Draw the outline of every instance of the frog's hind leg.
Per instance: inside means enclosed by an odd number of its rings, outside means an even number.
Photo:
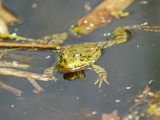
[[[120,44],[126,42],[127,42],[128,38],[127,40],[128,36],[128,32],[122,27],[119,27],[117,28],[113,31],[112,36],[116,39],[107,41],[99,42],[98,45],[104,47],[102,48],[112,47],[110,46]]]
[[[128,26],[124,26],[122,27],[126,30],[133,29],[137,29],[145,31],[154,32],[160,32],[160,26],[155,26],[141,25],[132,25]]]
[[[36,40],[36,43],[43,44],[49,44],[47,45],[56,44],[60,44],[64,42],[64,40],[66,40],[68,36],[68,34],[64,32],[65,33],[59,33],[45,36],[41,38]]]
[[[108,41],[108,42],[104,47],[104,48],[109,47],[113,45],[123,43],[128,41],[130,39],[128,38],[130,35],[128,31],[128,30],[132,29],[136,29],[145,31],[154,32],[160,32],[160,26],[154,26],[140,25],[132,25],[130,26],[124,26],[116,28],[113,32],[112,35],[115,39],[115,40]]]
[[[160,32],[160,26],[142,26],[142,28],[144,31],[155,32]]]
[[[113,45],[120,44],[128,41],[128,35],[129,37],[128,30],[132,29],[136,29],[145,31],[154,32],[160,32],[160,26],[155,26],[139,25],[130,25],[128,26],[124,26],[116,28],[113,32],[112,35],[112,36],[116,39],[102,42],[100,42],[96,45],[102,46],[104,48],[111,47]]]
[[[108,84],[110,84],[107,80],[107,73],[104,68],[102,68],[99,66],[93,64],[92,67],[95,72],[99,75],[99,77],[95,82],[94,84],[97,85],[95,84],[99,83],[99,88],[101,88],[101,86],[103,82],[103,81]]]

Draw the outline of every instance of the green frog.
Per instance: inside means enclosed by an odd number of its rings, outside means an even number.
[[[55,71],[57,71],[65,74],[64,78],[66,78],[70,80],[79,79],[83,79],[85,75],[84,76],[84,72],[81,72],[85,69],[89,69],[93,70],[97,73],[99,77],[98,78],[94,83],[94,84],[98,84],[99,82],[99,88],[101,88],[103,82],[107,83],[105,84],[110,84],[107,80],[107,73],[105,69],[97,65],[95,65],[96,61],[101,57],[101,50],[104,48],[110,47],[117,44],[123,43],[127,41],[130,35],[128,31],[129,29],[133,29],[137,28],[138,29],[142,29],[145,31],[159,32],[159,29],[160,27],[154,26],[148,26],[138,25],[134,25],[132,26],[128,26],[118,27],[118,28],[114,30],[112,35],[114,38],[114,40],[105,41],[99,42],[87,42],[85,43],[72,45],[66,46],[62,49],[64,50],[59,52],[58,61],[56,65],[56,70],[52,68],[46,69],[44,73],[47,74],[51,74],[53,75]],[[67,75],[71,76],[71,78],[67,78]]]
[[[65,47],[59,47],[62,49],[58,50],[53,50],[56,52],[60,52],[58,57],[58,61],[56,65],[56,67],[52,67],[45,70],[43,74],[55,76],[54,75],[54,74],[56,71],[60,72],[65,73],[64,78],[67,79],[71,80],[78,79],[82,79],[86,76],[85,75],[83,70],[88,69],[95,71],[98,75],[99,76],[97,80],[93,83],[95,84],[99,84],[99,89],[104,81],[106,84],[110,84],[107,80],[107,71],[103,68],[95,64],[97,60],[101,57],[101,50],[104,48],[110,47],[113,45],[114,45],[126,42],[129,39],[130,35],[128,31],[131,29],[138,29],[146,31],[156,32],[160,32],[160,26],[153,26],[137,25],[134,25],[130,26],[125,26],[116,28],[113,32],[112,35],[114,39],[112,40],[97,42],[88,42],[80,44],[64,46]],[[44,38],[37,41],[41,43],[43,43],[45,40],[54,38],[57,42],[57,38],[59,38],[63,39],[61,42],[66,38],[66,34],[61,35],[63,36],[59,35],[48,36],[42,37]],[[5,37],[11,38],[27,40],[27,39],[16,35],[1,35],[2,38],[7,38]],[[54,39],[53,42],[46,43],[49,44],[53,44],[54,43]],[[30,40],[32,40],[33,39],[28,39]]]

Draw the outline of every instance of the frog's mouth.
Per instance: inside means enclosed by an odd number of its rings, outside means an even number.
[[[80,68],[79,66],[73,66],[73,64],[70,65],[69,63],[68,65],[62,66],[57,65],[56,68],[57,66],[57,70],[58,72],[67,73],[74,72],[86,69],[88,66],[89,68],[89,65],[85,66],[87,65],[83,66],[81,64]]]

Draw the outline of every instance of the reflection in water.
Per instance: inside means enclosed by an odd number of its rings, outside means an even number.
[[[63,77],[65,79],[70,81],[78,79],[83,79],[85,77],[85,73],[84,70],[82,70],[80,71],[68,73],[65,73]]]

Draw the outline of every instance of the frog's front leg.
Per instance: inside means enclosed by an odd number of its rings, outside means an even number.
[[[101,88],[101,86],[103,82],[103,81],[108,84],[110,84],[107,80],[107,73],[105,69],[101,67],[94,64],[92,66],[92,70],[93,70],[99,75],[99,79],[98,77],[97,82],[96,80],[94,84],[97,85],[95,84],[99,83],[99,88]]]

